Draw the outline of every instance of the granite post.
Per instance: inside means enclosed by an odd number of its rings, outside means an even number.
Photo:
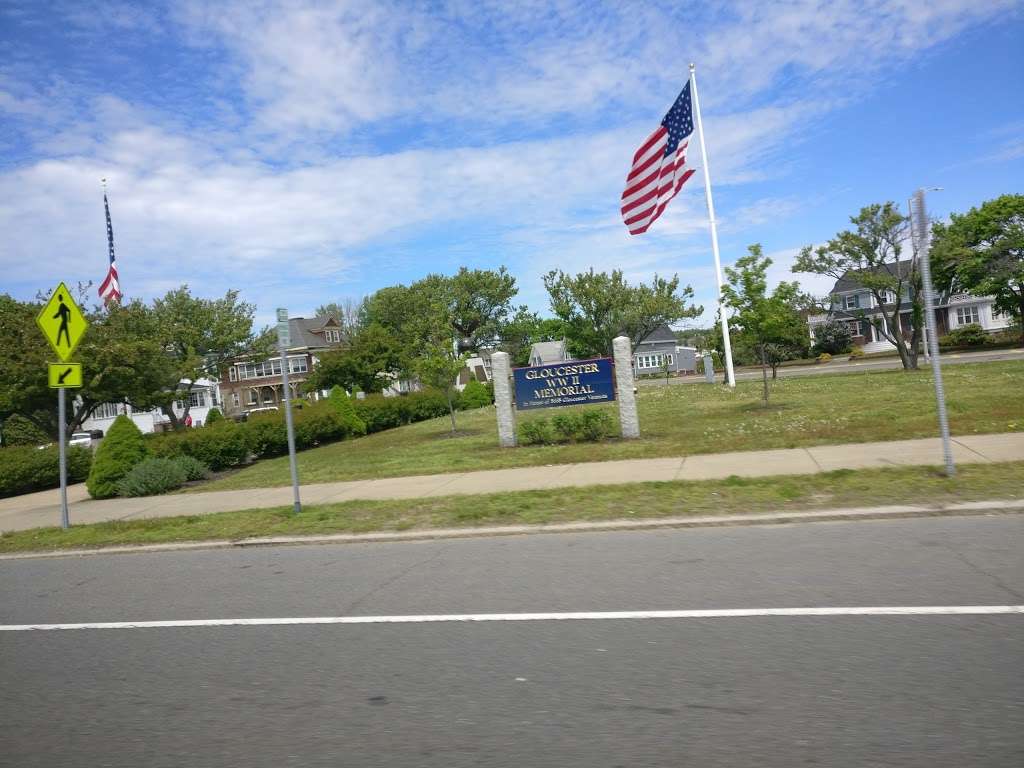
[[[636,438],[640,436],[632,366],[632,348],[630,339],[625,336],[618,336],[613,341],[613,351],[618,402],[622,437],[627,438]]]
[[[513,406],[511,375],[508,353],[502,352],[494,352],[491,357],[493,384],[496,409],[499,440],[499,445],[504,448],[515,447],[517,443],[515,413]]]

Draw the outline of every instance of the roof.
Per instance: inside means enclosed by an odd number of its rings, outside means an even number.
[[[671,329],[668,324],[662,324],[641,340],[639,344],[647,344],[667,342],[676,343],[676,337],[674,333]]]
[[[339,325],[333,317],[327,316],[321,316],[312,318],[289,318],[289,325],[291,340],[290,349],[305,347],[313,349],[325,349],[332,346],[325,341],[324,337],[313,332],[323,329],[327,324]]]
[[[869,272],[874,274],[887,273],[894,277],[902,276],[909,277],[913,268],[913,263],[911,259],[906,259],[894,264],[879,265],[869,270],[849,270],[838,279],[830,293],[839,293],[853,291],[864,287],[855,278],[851,277],[851,273]]]
[[[548,362],[560,362],[566,359],[565,339],[561,340],[544,342],[538,342],[531,345],[530,354],[530,359],[540,358],[541,365]]]

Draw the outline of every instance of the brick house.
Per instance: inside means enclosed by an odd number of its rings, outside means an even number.
[[[279,408],[283,400],[283,387],[281,382],[282,362],[280,354],[276,353],[266,359],[239,358],[226,367],[219,382],[225,416],[239,418],[255,410]],[[302,386],[318,362],[320,353],[341,347],[342,342],[341,325],[334,317],[289,318],[289,325],[292,344],[287,351],[289,382],[292,397],[303,397]]]

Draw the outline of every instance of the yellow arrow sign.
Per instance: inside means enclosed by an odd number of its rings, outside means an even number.
[[[48,363],[48,379],[50,388],[81,388],[83,381],[83,369],[81,363]]]
[[[84,334],[88,326],[88,322],[62,281],[53,291],[50,298],[36,319],[38,325],[54,350],[63,362],[68,360]]]

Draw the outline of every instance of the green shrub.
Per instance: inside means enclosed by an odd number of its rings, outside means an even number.
[[[613,419],[608,412],[601,410],[588,410],[581,413],[578,439],[586,441],[597,442],[612,434],[613,430]]]
[[[0,435],[2,435],[2,445],[7,446],[29,445],[36,446],[51,442],[51,437],[28,419],[18,414],[13,414],[5,420],[0,428]]]
[[[492,402],[492,397],[486,386],[473,378],[466,385],[461,394],[460,401],[460,407],[467,410],[474,409],[490,405]]]
[[[89,494],[94,498],[107,498],[115,496],[118,491],[118,483],[133,467],[147,457],[148,453],[147,443],[139,429],[130,418],[122,414],[116,418],[97,449],[86,483]]]
[[[400,396],[391,397],[375,394],[354,402],[355,411],[366,427],[367,433],[373,433],[411,423],[447,415],[449,411],[446,395],[439,390],[429,389]]]
[[[59,448],[55,445],[41,449],[31,446],[14,446],[0,449],[0,497],[10,496],[58,487],[60,483],[59,478]],[[66,449],[68,484],[82,481],[88,476],[93,458],[92,451],[87,448],[75,446]]]
[[[851,350],[849,354],[849,359],[851,360],[858,359],[864,357],[865,353],[862,347],[855,346]]]
[[[832,355],[826,352],[823,352],[817,356],[817,362],[822,363],[826,363],[832,361]]]
[[[521,424],[519,428],[520,436],[523,443],[528,444],[550,445],[556,443],[555,433],[551,423],[547,418],[538,418]]]
[[[364,421],[358,416],[352,400],[344,389],[336,385],[330,391],[327,401],[339,414],[346,431],[346,436],[366,435],[367,427]]]
[[[218,408],[211,408],[207,413],[205,425],[209,426],[219,421],[223,421],[224,417]]]
[[[172,459],[185,473],[187,481],[194,481],[208,478],[210,473],[207,467],[201,461],[191,456],[183,455]]]
[[[559,442],[567,442],[572,441],[579,432],[581,426],[580,415],[575,413],[560,413],[552,417],[551,421],[553,429],[558,438]]]
[[[187,479],[187,473],[181,462],[181,457],[174,459],[158,457],[153,457],[144,460],[135,465],[117,484],[118,495],[125,497],[133,497],[157,495],[180,487]]]
[[[840,354],[850,351],[852,342],[851,331],[848,323],[830,319],[815,328],[815,343],[812,350],[819,353]]]
[[[972,323],[957,328],[939,339],[939,343],[940,347],[976,347],[985,345],[989,340],[988,335],[980,325]]]
[[[412,392],[405,396],[397,399],[404,401],[407,418],[406,423],[412,423],[448,415],[449,409],[447,397],[444,392],[436,389],[426,389],[418,392]],[[453,393],[453,404],[457,409],[459,405],[457,394]]]
[[[257,457],[263,458],[282,455],[288,452],[286,426],[282,413],[262,413],[250,417],[248,421],[244,423],[243,428],[246,443],[250,452]]]
[[[341,416],[331,403],[324,402],[308,403],[293,414],[293,422],[296,450],[302,450],[322,444],[337,441],[346,436],[347,431]]]
[[[153,437],[149,442],[152,454],[159,457],[170,458],[183,455],[195,458],[211,470],[218,471],[242,464],[247,460],[250,451],[246,434],[239,425],[225,419],[201,429],[191,429],[161,434]]]

